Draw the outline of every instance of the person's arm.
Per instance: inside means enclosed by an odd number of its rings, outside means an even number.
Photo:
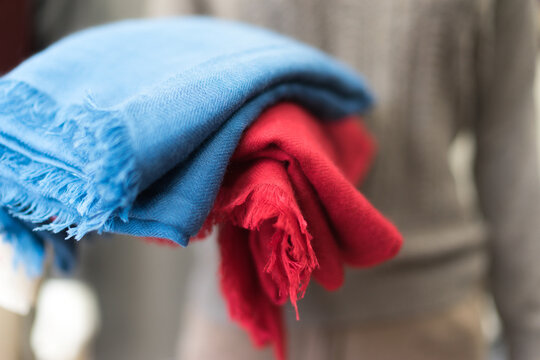
[[[475,173],[480,205],[491,232],[489,246],[491,264],[490,283],[503,324],[512,360],[540,359],[540,185],[537,156],[537,146],[533,90],[535,71],[536,37],[535,19],[536,13],[534,0],[496,0],[491,37],[482,38],[488,42],[487,48],[492,50],[479,57],[479,73],[483,74],[480,83],[480,110],[476,125],[477,151],[475,165]]]

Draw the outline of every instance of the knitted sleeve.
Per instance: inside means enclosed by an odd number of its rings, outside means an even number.
[[[537,135],[535,122],[533,89],[535,70],[536,38],[535,18],[537,14],[534,0],[496,0],[487,29],[491,29],[488,34],[484,33],[479,37],[479,62],[478,66],[480,97],[479,115],[476,122],[477,149],[475,163],[475,175],[480,205],[490,229],[490,249],[491,262],[490,283],[501,317],[512,360],[537,360],[540,353],[540,238],[540,185],[537,154]]]

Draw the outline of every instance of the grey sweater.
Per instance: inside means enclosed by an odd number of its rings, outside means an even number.
[[[328,293],[314,285],[300,304],[302,321],[334,322],[367,321],[428,311],[456,301],[484,283],[492,290],[503,320],[514,359],[538,359],[540,355],[540,249],[540,185],[537,166],[533,95],[536,44],[533,0],[383,0],[260,0],[198,1],[187,11],[214,14],[259,24],[293,36],[338,57],[365,74],[378,99],[377,109],[367,121],[379,143],[379,155],[368,182],[361,188],[371,201],[398,226],[405,238],[404,249],[395,260],[374,269],[348,272],[345,286],[335,293]],[[461,132],[470,132],[475,142],[473,199],[462,195],[461,186],[467,182],[452,171],[449,153],[456,138]]]
[[[536,42],[534,0],[164,0],[146,1],[146,10],[155,14],[203,13],[246,21],[271,28],[312,44],[348,63],[366,76],[378,99],[377,109],[367,120],[379,143],[379,154],[368,181],[360,188],[376,206],[395,223],[404,235],[405,244],[399,256],[385,265],[371,269],[348,271],[344,288],[329,294],[313,284],[305,298],[299,303],[302,321],[345,323],[401,317],[437,309],[457,301],[475,289],[485,286],[492,291],[503,320],[513,359],[537,359],[540,353],[540,246],[540,185],[537,165],[533,94]],[[198,291],[193,292],[198,302],[215,307],[215,274],[202,254],[194,270]],[[462,133],[476,145],[469,173],[467,161],[456,159],[453,145]]]
[[[275,29],[312,44],[336,56],[365,74],[378,99],[377,109],[368,121],[379,142],[379,155],[368,182],[361,188],[372,202],[398,226],[405,238],[404,249],[395,260],[374,269],[348,272],[345,286],[336,293],[327,293],[314,285],[300,304],[303,321],[345,322],[373,320],[427,311],[456,301],[485,282],[492,291],[504,322],[514,359],[536,359],[540,354],[540,241],[540,183],[538,177],[532,91],[536,52],[533,0],[388,0],[382,1],[360,0],[240,0],[230,1],[208,0],[195,2],[185,11],[207,13],[248,21]],[[470,132],[475,140],[474,173],[475,195],[473,199],[462,196],[458,184],[466,183],[452,172],[449,153],[459,132]]]

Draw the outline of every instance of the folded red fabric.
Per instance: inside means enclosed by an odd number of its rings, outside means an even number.
[[[396,228],[377,211],[354,186],[365,175],[374,154],[374,142],[357,117],[353,116],[338,122],[321,122],[298,106],[290,103],[283,103],[268,109],[245,133],[231,160],[223,183],[205,228],[217,223],[221,225],[218,237],[221,255],[220,276],[221,286],[231,317],[248,331],[256,345],[273,344],[278,359],[285,359],[284,333],[280,306],[289,299],[296,309],[296,300],[302,297],[312,277],[328,290],[337,289],[344,281],[344,263],[357,267],[371,266],[392,258],[399,250],[402,239]]]
[[[221,257],[220,272],[221,287],[231,318],[247,330],[256,346],[273,344],[277,359],[286,359],[285,336],[281,307],[289,298],[296,310],[298,319],[297,300],[303,296],[312,277],[328,290],[335,290],[342,285],[344,278],[344,264],[363,268],[375,265],[396,256],[403,240],[396,228],[377,211],[355,187],[367,172],[375,151],[375,142],[363,126],[359,117],[352,116],[337,122],[321,122],[297,105],[283,102],[265,111],[244,134],[232,158],[213,208],[200,234],[201,238],[216,224],[220,226],[218,239]],[[152,239],[159,244],[175,244],[167,240]]]

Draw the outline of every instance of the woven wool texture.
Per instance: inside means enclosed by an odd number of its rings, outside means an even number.
[[[68,235],[79,239],[90,231],[123,233],[139,236],[166,238],[183,245],[200,229],[212,206],[228,162],[244,129],[267,107],[283,99],[293,100],[315,113],[324,121],[339,119],[345,115],[366,110],[371,105],[371,97],[362,79],[343,65],[316,50],[271,32],[237,23],[205,18],[187,18],[127,21],[86,30],[65,38],[29,59],[0,79],[0,154],[0,204],[14,216],[54,232],[67,231]]]
[[[231,318],[242,326],[250,335],[256,346],[273,345],[277,359],[286,359],[285,333],[280,306],[290,299],[299,321],[297,300],[303,297],[312,277],[327,290],[337,290],[344,282],[344,264],[356,267],[372,266],[394,257],[403,243],[400,234],[365,198],[356,188],[368,170],[375,152],[375,143],[363,126],[360,117],[351,116],[334,123],[322,123],[295,103],[281,103],[265,111],[243,135],[231,159],[214,205],[199,235],[203,239],[215,224],[219,227],[218,237],[221,259],[219,274],[221,287]],[[169,246],[176,244],[169,240],[147,237],[147,241]]]
[[[396,230],[353,186],[367,170],[374,144],[352,115],[369,109],[372,99],[362,79],[343,65],[316,50],[273,33],[246,25],[204,18],[129,21],[95,28],[70,36],[28,60],[0,79],[0,204],[4,207],[0,221],[14,247],[36,274],[42,265],[44,242],[57,243],[61,235],[80,239],[90,231],[120,233],[167,240],[185,246],[191,237],[208,231],[214,224],[221,224],[219,240],[222,251],[222,288],[233,318],[249,330],[256,344],[273,343],[278,358],[285,358],[280,306],[289,299],[295,307],[313,277],[328,289],[335,289],[343,283],[343,263],[369,267],[395,256],[402,242]]]
[[[280,306],[290,299],[298,314],[297,299],[303,296],[312,277],[329,291],[340,287],[344,280],[344,265],[363,267],[375,265],[396,255],[402,242],[398,232],[362,195],[355,187],[366,173],[374,152],[374,142],[355,116],[333,123],[322,123],[301,108],[293,104],[281,104],[266,111],[246,132],[233,156],[219,194],[208,221],[220,223],[219,241],[221,257],[220,275],[222,291],[228,306],[231,317],[248,331],[256,345],[273,344],[278,358],[285,358],[283,326]]]

